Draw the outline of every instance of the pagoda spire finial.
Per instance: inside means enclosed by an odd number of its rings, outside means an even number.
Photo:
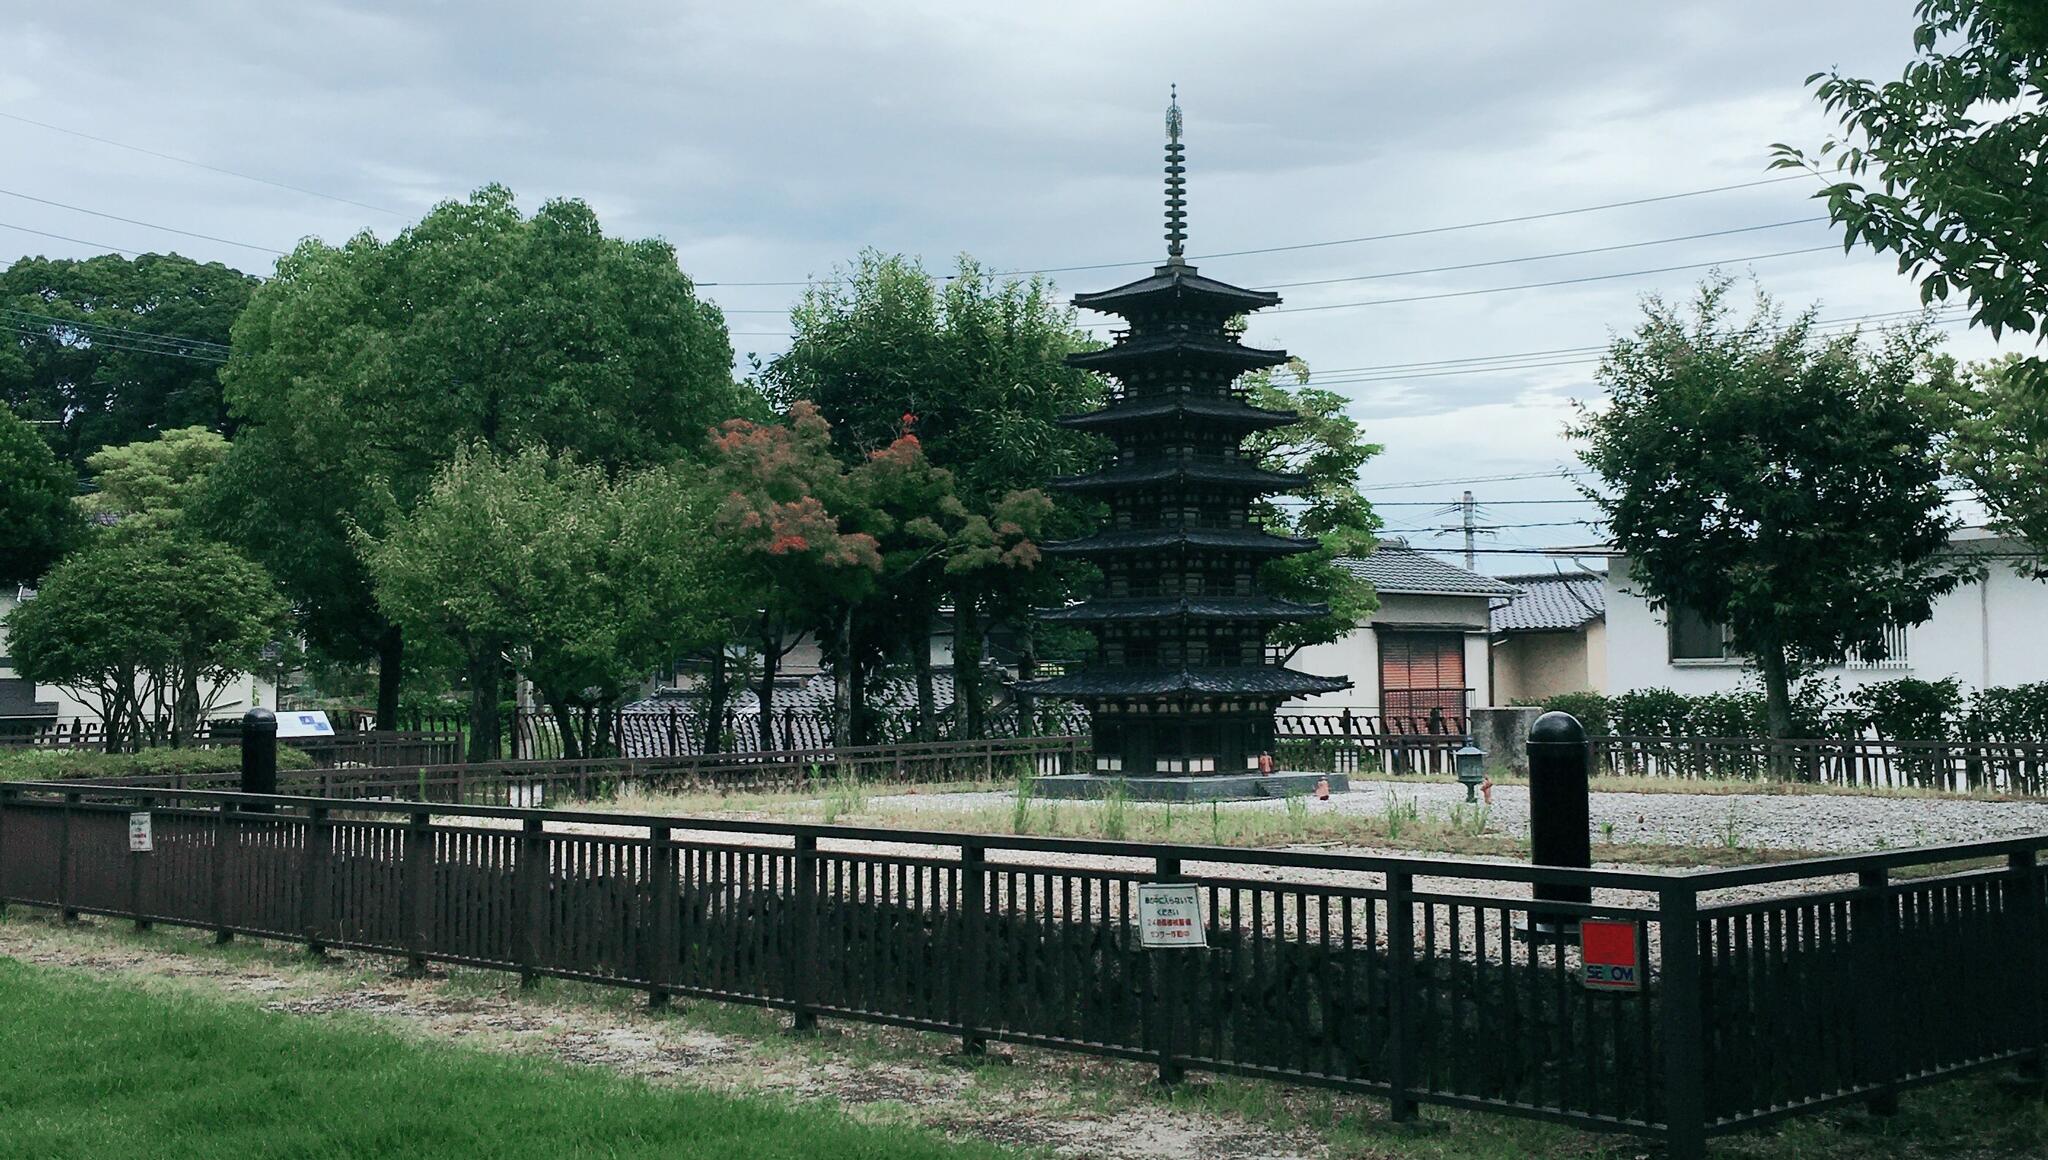
[[[1177,262],[1182,258],[1186,233],[1184,154],[1181,142],[1182,114],[1177,101],[1177,84],[1170,86],[1170,102],[1166,115],[1167,140],[1166,151],[1166,236],[1169,258]]]

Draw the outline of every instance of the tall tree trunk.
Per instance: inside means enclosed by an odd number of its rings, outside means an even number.
[[[932,619],[928,612],[919,621],[911,643],[911,658],[915,677],[918,715],[916,738],[927,741],[935,739],[937,732],[933,670],[931,658]]]
[[[173,748],[196,742],[198,734],[200,705],[198,665],[189,661],[181,667],[172,710],[172,731],[170,741]]]
[[[1018,718],[1018,731],[1020,736],[1034,736],[1042,732],[1038,724],[1036,696],[1021,687],[1023,683],[1037,678],[1038,660],[1036,653],[1036,631],[1027,623],[1024,628],[1022,646],[1018,662],[1019,687],[1016,692],[1015,702]]]
[[[833,667],[834,673],[834,747],[844,747],[854,744],[853,698],[854,686],[857,680],[853,655],[853,610],[850,604],[840,612],[835,632]]]
[[[377,647],[378,686],[375,727],[377,731],[396,731],[399,727],[399,704],[404,652],[403,631],[394,623],[386,627],[379,639]]]
[[[773,738],[773,718],[775,699],[774,686],[780,658],[783,654],[782,627],[775,618],[764,612],[760,621],[760,637],[762,656],[762,673],[758,696],[761,746],[765,751],[788,747],[787,740],[779,747]]]
[[[1772,643],[1760,649],[1757,659],[1765,690],[1766,732],[1773,743],[1789,737],[1792,731],[1789,683],[1789,665],[1782,646]],[[1773,744],[1770,751],[1770,773],[1775,778],[1788,778],[1791,766],[1789,755],[1780,746]]]
[[[562,758],[569,760],[577,760],[584,756],[584,751],[579,741],[574,718],[569,706],[565,702],[550,696],[545,699],[562,740]]]
[[[706,687],[706,737],[703,752],[710,754],[723,752],[722,739],[719,735],[719,724],[724,720],[730,695],[730,681],[729,660],[725,647],[721,644],[712,650],[709,674]]]
[[[955,695],[959,705],[963,739],[981,739],[984,735],[984,708],[981,685],[982,631],[975,593],[964,589],[955,596],[954,677]]]
[[[485,762],[496,760],[500,750],[500,718],[499,703],[503,666],[501,650],[495,641],[476,648],[468,659],[466,667],[471,699],[469,707],[466,761]]]

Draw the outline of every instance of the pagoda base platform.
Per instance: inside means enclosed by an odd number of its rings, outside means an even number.
[[[1040,777],[1033,782],[1032,796],[1056,799],[1097,799],[1109,796],[1115,787],[1121,786],[1128,799],[1138,801],[1199,802],[1274,799],[1313,794],[1319,781],[1327,780],[1332,793],[1348,791],[1348,776],[1342,773],[1282,772],[1265,775],[1253,772],[1241,774],[1206,774],[1185,776],[1125,777],[1089,774]]]

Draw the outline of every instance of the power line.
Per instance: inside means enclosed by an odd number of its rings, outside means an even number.
[[[1603,211],[1764,186],[1811,177],[1803,172],[1726,185],[1559,210],[1356,237],[1193,255],[1193,261],[1314,249],[1430,235]],[[1159,265],[1159,258],[1149,258],[1140,260],[1024,269],[990,271],[992,278]],[[772,287],[843,283],[850,279],[837,277],[820,279],[752,281],[702,281],[699,286]],[[937,275],[942,279],[951,279],[957,275]]]
[[[305,195],[395,216],[406,216],[399,211],[282,182],[131,144],[7,112],[0,112],[0,117],[21,123],[221,174]]]
[[[288,252],[273,248],[126,217],[10,190],[0,189],[0,194],[11,197],[101,218],[190,237],[282,256]]]
[[[5,222],[0,222],[0,228],[3,228],[36,235],[121,254],[130,257],[140,257],[144,252],[114,246]]]
[[[1292,282],[1268,283],[1259,289],[1275,290],[1457,271],[1604,253],[1809,224],[1822,223],[1830,220],[1823,215],[1772,223],[1551,253],[1442,266]]]
[[[1588,469],[1569,469],[1561,466],[1552,470],[1458,478],[1438,479],[1382,484],[1360,484],[1363,491],[1378,491],[1482,483],[1554,478],[1579,478],[1593,473]]]
[[[89,340],[92,349],[103,349],[126,353],[165,356],[214,365],[223,365],[228,360],[204,352],[186,351],[164,347],[127,343],[118,339],[88,334],[80,335]],[[0,319],[0,328],[25,337],[45,339],[50,338],[49,328]]]
[[[1297,307],[1279,307],[1265,313],[1273,314],[1314,312],[1435,300],[1567,285],[1713,267],[1824,252],[1842,252],[1839,245],[1828,245],[1716,260],[1566,279],[1409,296]]]
[[[77,319],[26,311],[10,307],[0,307],[0,313],[15,315],[27,319],[75,329],[92,329],[109,331],[126,338],[148,340],[172,344],[211,348],[223,354],[231,348],[226,344],[200,339],[125,328],[91,319]]]

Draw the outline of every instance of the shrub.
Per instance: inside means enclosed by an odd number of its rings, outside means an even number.
[[[37,748],[0,751],[0,781],[49,781],[141,775],[159,776],[230,773],[240,769],[240,751],[234,747],[213,748],[146,748],[134,753],[106,753],[92,750]],[[278,747],[279,770],[307,769],[313,765],[306,753],[288,746]]]
[[[1903,678],[1860,686],[1849,693],[1848,698],[1858,725],[1868,728],[1881,738],[1892,740],[1939,740],[1952,736],[1962,717],[1964,698],[1959,681],[1953,678],[1934,681]]]
[[[1546,699],[1525,703],[1537,705],[1546,710],[1566,712],[1576,718],[1590,735],[1601,735],[1609,732],[1609,699],[1601,693],[1589,691],[1558,693]]]

